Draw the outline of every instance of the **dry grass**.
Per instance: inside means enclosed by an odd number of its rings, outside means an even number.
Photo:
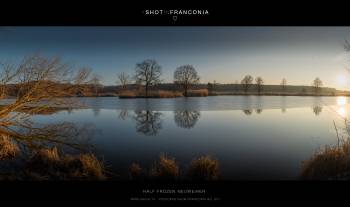
[[[129,91],[123,91],[119,93],[119,98],[135,98],[139,95],[138,91],[133,91],[127,90]]]
[[[187,96],[190,97],[203,97],[208,96],[208,90],[206,89],[199,89],[197,90],[190,90],[187,92]]]
[[[81,175],[82,173],[83,177],[90,178],[95,178],[99,180],[101,180],[105,179],[105,177],[103,171],[104,167],[102,162],[101,162],[92,154],[80,154],[77,159],[81,164]]]
[[[154,94],[157,96],[161,98],[172,98],[181,97],[183,96],[182,93],[175,91],[158,91]]]
[[[82,154],[74,156],[70,155],[61,156],[58,152],[56,147],[50,149],[39,149],[29,161],[26,168],[27,174],[31,179],[40,180],[44,179],[53,180],[105,180],[104,171],[104,167],[102,163],[92,154]]]
[[[8,135],[1,135],[0,138],[0,160],[11,159],[15,158],[20,152],[20,150],[18,146],[14,143]]]
[[[161,154],[158,163],[157,161],[151,169],[151,177],[155,178],[159,180],[175,180],[179,175],[179,168],[177,163],[174,158],[171,158],[165,155],[166,154]]]
[[[52,163],[53,162],[58,162],[60,161],[60,157],[58,153],[58,151],[56,147],[55,147],[51,149],[44,149],[38,150],[35,154],[32,159],[32,161],[48,164]]]
[[[160,154],[159,161],[156,161],[155,163],[148,172],[142,169],[140,165],[136,163],[132,163],[129,169],[129,175],[131,180],[142,180],[146,179],[157,180],[193,180],[218,180],[220,175],[219,174],[219,162],[215,159],[208,155],[202,156],[196,159],[192,160],[191,164],[187,172],[180,170],[178,164],[174,158],[169,157],[164,154]]]
[[[153,98],[171,98],[182,97],[184,96],[182,92],[177,91],[173,91],[157,90],[158,91],[153,90],[148,92],[148,96],[146,97]],[[145,92],[141,90],[127,90],[119,93],[119,98],[145,98]],[[188,97],[201,97],[208,96],[208,90],[206,89],[200,89],[196,90],[189,90],[187,94]]]
[[[172,98],[181,97],[183,96],[182,93],[175,91],[169,91],[159,90],[155,91],[153,90],[148,92],[148,96],[146,97],[153,98]],[[128,91],[123,91],[119,93],[119,98],[145,98],[145,92],[140,90],[126,90]]]
[[[347,141],[338,147],[336,146],[332,147],[326,146],[324,149],[317,153],[310,159],[304,162],[303,163],[301,173],[301,179],[312,180],[346,179],[350,179],[350,141]]]
[[[212,158],[208,155],[204,156],[202,156],[192,161],[188,172],[188,177],[192,180],[217,180],[219,176],[219,165],[218,161]]]

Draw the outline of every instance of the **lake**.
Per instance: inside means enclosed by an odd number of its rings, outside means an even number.
[[[90,123],[95,126],[96,132],[91,141],[95,147],[94,150],[98,157],[102,157],[107,167],[123,179],[127,179],[128,168],[132,162],[140,163],[142,167],[149,168],[158,158],[161,152],[170,156],[176,158],[182,168],[186,169],[193,158],[207,154],[211,155],[219,161],[222,180],[281,180],[298,179],[302,162],[310,158],[317,150],[325,145],[332,145],[337,144],[337,138],[333,120],[341,134],[344,127],[344,118],[350,110],[350,100],[345,97],[246,96],[211,96],[207,97],[177,98],[171,99],[120,99],[116,97],[78,98],[87,108],[68,111],[61,111],[52,115],[37,115],[32,118],[40,123],[52,123],[66,121],[77,123]]]

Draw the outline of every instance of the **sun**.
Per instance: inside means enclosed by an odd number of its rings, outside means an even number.
[[[337,100],[337,104],[338,106],[342,106],[346,104],[347,104],[347,98],[342,96],[338,96],[340,97],[337,97],[336,102]]]
[[[347,111],[344,107],[340,107],[337,111],[337,113],[341,116],[345,118],[347,115]]]
[[[348,77],[346,75],[342,74],[340,75],[338,75],[337,78],[337,85],[341,86],[342,87],[347,86],[349,84],[348,79]]]

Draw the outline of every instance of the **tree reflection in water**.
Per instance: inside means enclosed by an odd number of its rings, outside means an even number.
[[[182,128],[188,128],[186,129],[192,128],[194,127],[200,116],[200,112],[198,111],[192,111],[186,110],[182,111],[175,111],[174,114],[174,118],[176,125]]]
[[[245,115],[251,115],[253,111],[252,109],[244,109],[243,111]]]
[[[263,110],[261,108],[257,108],[259,109],[256,109],[256,113],[259,114],[261,114]]]
[[[91,125],[85,125],[81,127],[75,124],[67,122],[52,124],[43,124],[35,123],[31,116],[38,114],[51,114],[60,109],[79,107],[75,99],[65,98],[68,97],[73,97],[79,94],[82,95],[89,93],[86,84],[91,83],[91,70],[86,67],[76,68],[69,64],[58,57],[47,57],[34,54],[24,57],[19,63],[11,63],[7,61],[1,62],[0,67],[0,100],[3,101],[0,110],[0,159],[6,159],[12,164],[13,159],[17,158],[26,163],[31,161],[36,155],[41,158],[39,164],[49,164],[44,167],[38,167],[37,169],[42,170],[43,174],[39,174],[39,178],[46,177],[50,178],[50,172],[56,173],[59,179],[63,179],[67,177],[66,170],[73,173],[68,175],[79,179],[94,171],[100,173],[100,163],[93,154],[79,154],[83,151],[90,151],[87,137],[93,136],[94,127]],[[78,150],[79,157],[64,154],[73,152],[69,150]],[[2,171],[10,168],[0,168],[0,179],[2,179]],[[17,170],[11,173],[17,177]],[[11,97],[11,101],[5,100]]]
[[[317,116],[322,112],[322,106],[314,106],[313,109],[314,114]]]
[[[121,111],[120,109],[119,116],[118,115],[119,119],[124,120],[126,120],[129,116],[128,110],[126,109],[122,109]]]
[[[159,131],[162,127],[162,122],[161,118],[162,114],[161,112],[146,110],[139,110],[133,112],[135,113],[134,118],[136,122],[136,131],[140,133],[142,133],[148,136],[152,136],[157,135]]]

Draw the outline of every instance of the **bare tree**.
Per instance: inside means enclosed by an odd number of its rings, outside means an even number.
[[[147,59],[149,60],[144,60],[143,62],[136,64],[135,75],[136,82],[140,84],[145,86],[145,91],[146,97],[148,97],[148,93],[149,87],[160,83],[161,81],[160,77],[162,73],[161,67],[156,61],[152,59]]]
[[[247,92],[250,86],[251,86],[253,82],[253,77],[251,75],[247,75],[242,79],[241,83],[245,92]]]
[[[95,96],[98,96],[99,91],[102,86],[101,81],[102,77],[99,75],[94,73],[94,75],[93,73],[90,81],[90,82],[92,85],[94,90]]]
[[[283,91],[285,91],[287,83],[287,81],[284,77],[281,82],[281,86]]]
[[[207,86],[208,91],[211,91],[209,92],[213,91],[213,84],[209,82],[208,81]]]
[[[258,92],[260,95],[261,90],[262,92],[264,82],[262,78],[260,77],[258,77],[255,79]]]
[[[174,73],[174,83],[182,86],[184,90],[184,95],[187,96],[188,96],[188,91],[191,87],[194,83],[195,84],[199,83],[200,78],[197,73],[197,72],[193,66],[191,65],[184,65],[177,68]]]
[[[49,141],[53,141],[57,143],[64,142],[61,135],[63,134],[64,128],[69,131],[73,130],[73,127],[68,127],[66,124],[59,128],[60,134],[57,134],[55,129],[51,127],[47,128],[40,127],[34,124],[30,117],[34,114],[43,113],[49,109],[55,108],[72,107],[72,101],[64,97],[75,96],[82,86],[87,84],[89,75],[88,70],[83,68],[75,72],[70,64],[64,63],[60,58],[56,57],[50,58],[38,55],[32,55],[24,58],[18,63],[14,63],[4,62],[0,64],[0,72],[1,99],[10,98],[9,101],[3,102],[0,108],[0,136],[8,136],[17,140],[25,140],[32,145],[35,144],[35,140],[40,140],[44,139]]]
[[[123,85],[122,86],[122,88],[125,89],[127,85],[128,83],[129,85],[130,79],[129,75],[123,72],[120,73],[116,76],[118,77],[117,84]]]
[[[323,84],[321,80],[319,80],[321,79],[317,77],[313,82],[313,86],[315,90],[316,93],[319,92],[319,91]]]
[[[6,63],[0,64],[2,73],[0,74],[1,96],[3,98],[10,97],[14,97],[13,101],[0,109],[0,117],[4,118],[16,116],[10,112],[21,110],[27,110],[31,106],[37,112],[48,107],[48,104],[38,104],[44,101],[53,105],[56,106],[60,104],[67,104],[67,99],[61,99],[64,97],[75,95],[80,86],[86,84],[88,76],[85,70],[82,69],[75,73],[71,65],[62,62],[60,58],[56,57],[52,58],[48,58],[37,55],[33,55],[24,58],[19,64]]]

